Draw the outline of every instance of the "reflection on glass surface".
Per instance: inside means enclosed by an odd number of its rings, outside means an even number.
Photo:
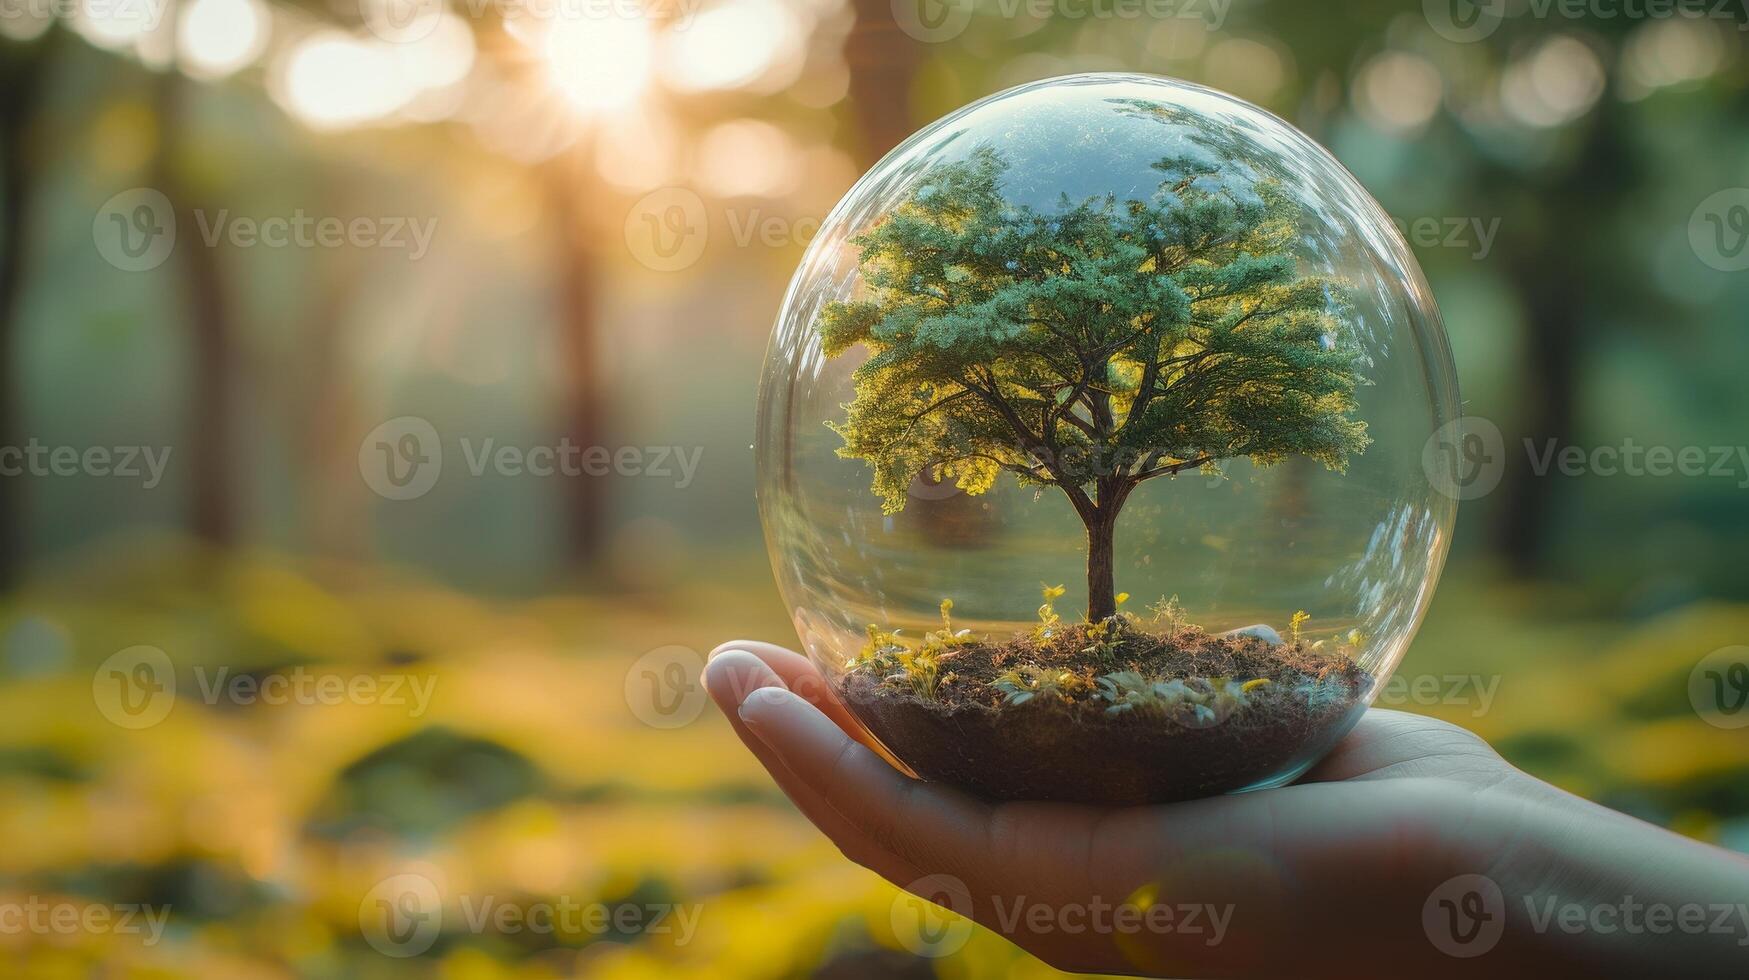
[[[838,682],[868,651],[871,626],[917,639],[942,628],[944,599],[954,627],[993,643],[1038,631],[1042,589],[1064,586],[1053,612],[1094,627],[1113,613],[1152,636],[1161,608],[1211,635],[1256,625],[1353,659],[1361,679],[1354,701],[1246,786],[1294,776],[1345,731],[1398,662],[1428,602],[1448,544],[1456,507],[1423,473],[1423,446],[1457,411],[1456,381],[1438,312],[1415,262],[1382,209],[1327,152],[1286,123],[1233,97],[1195,86],[1141,75],[1080,75],[1023,85],[960,110],[915,135],[864,176],[830,215],[793,279],[775,328],[762,383],[759,428],[760,504],[777,577],[805,648]],[[1116,610],[1095,569],[1109,560],[1111,591],[1131,598]],[[1114,451],[1064,462],[1075,444]],[[899,434],[885,425],[909,410],[916,419]],[[902,366],[868,365],[871,347],[881,351]],[[987,421],[1013,404],[1018,424]]]

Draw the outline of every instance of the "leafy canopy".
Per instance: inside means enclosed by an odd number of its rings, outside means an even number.
[[[1237,195],[1220,183],[1222,164],[1172,157],[1155,164],[1163,180],[1149,200],[1063,199],[1051,213],[1008,203],[999,190],[1006,163],[986,146],[965,161],[939,166],[912,196],[854,242],[868,289],[866,299],[826,306],[816,324],[828,357],[862,344],[872,355],[854,374],[855,395],[844,422],[831,425],[844,441],[838,455],[867,461],[886,513],[902,511],[911,481],[925,473],[977,495],[1007,471],[1027,485],[1060,487],[1087,523],[1111,518],[1139,483],[1243,456],[1263,466],[1300,454],[1339,471],[1368,444],[1364,423],[1352,418],[1360,354],[1348,336],[1351,311],[1338,281],[1299,273],[1293,254],[1300,208],[1272,177],[1256,182],[1253,194]]]

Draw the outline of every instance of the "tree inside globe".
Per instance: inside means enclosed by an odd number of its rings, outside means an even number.
[[[840,206],[838,257],[814,256],[794,284],[773,357],[791,350],[788,389],[762,398],[762,437],[781,429],[780,483],[761,492],[779,575],[811,656],[829,660],[837,694],[895,759],[923,778],[954,783],[986,798],[1141,804],[1275,785],[1296,776],[1353,724],[1401,653],[1443,558],[1451,501],[1424,492],[1399,464],[1456,410],[1437,314],[1416,301],[1413,261],[1345,170],[1288,125],[1227,96],[1142,76],[1077,76],[1008,92],[927,129],[877,168],[878,207]],[[833,473],[834,493],[804,487],[818,444],[790,430],[800,401],[817,406],[841,464],[863,463],[862,493],[879,509],[877,524]],[[1368,407],[1391,413],[1387,457],[1347,488],[1351,466],[1374,449]],[[833,595],[872,608],[854,650],[845,648],[845,611],[829,607]],[[1071,605],[1063,538],[1075,534],[1084,604]],[[1176,555],[1158,542],[1195,522],[1200,545]],[[1185,480],[1218,490],[1171,522],[1172,496],[1206,493]],[[1259,594],[1244,602],[1232,569],[1256,566]],[[942,524],[941,500],[957,502],[972,534]],[[1022,600],[1037,604],[1030,622],[994,613]],[[1318,187],[1306,159],[1351,186]],[[1319,201],[1320,190],[1364,202],[1355,210]],[[843,516],[839,545],[814,522]],[[1419,402],[1420,426],[1402,426],[1403,402]],[[925,581],[936,621],[916,622]],[[1404,382],[1399,368],[1418,358],[1422,383]],[[1350,523],[1362,499],[1379,520]],[[1382,385],[1396,404],[1362,402]],[[1265,622],[1224,623],[1242,608]],[[1305,605],[1262,606],[1264,593]],[[1342,229],[1356,214],[1372,222],[1362,230]],[[1381,575],[1380,556],[1408,569]],[[965,597],[986,608],[962,619]]]

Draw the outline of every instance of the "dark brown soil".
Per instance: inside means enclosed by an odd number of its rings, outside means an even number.
[[[977,643],[960,647],[941,659],[945,680],[932,700],[883,680],[879,670],[855,670],[844,676],[839,695],[873,735],[922,779],[953,784],[987,800],[1061,801],[1113,805],[1159,803],[1222,794],[1269,780],[1318,755],[1344,733],[1371,683],[1371,676],[1345,655],[1243,635],[1212,635],[1190,626],[1157,634],[1126,625],[1116,654],[1104,659],[1085,653],[1087,626],[1065,627],[1054,641],[1041,643],[1028,634],[999,644]],[[1112,701],[1099,696],[1095,678],[1126,670],[1157,680],[1182,679],[1204,693],[1227,681],[1266,680],[1217,717],[1188,715],[1153,702],[1111,713]],[[1042,693],[1013,705],[995,683],[1004,673],[1024,664],[1072,674],[1068,694]]]

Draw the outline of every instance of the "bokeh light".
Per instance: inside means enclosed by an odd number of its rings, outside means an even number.
[[[732,0],[701,12],[689,27],[667,31],[664,38],[663,66],[667,83],[676,90],[684,92],[734,88],[756,82],[780,64],[792,75],[798,66],[803,32],[795,14],[776,0]]]
[[[263,52],[268,40],[268,17],[259,0],[195,0],[183,11],[178,23],[178,52],[182,66],[190,75],[208,80],[225,77],[250,64]]]
[[[472,31],[460,17],[451,12],[439,13],[428,31],[419,38],[395,45],[393,50],[402,70],[412,84],[425,89],[439,89],[454,85],[467,77],[475,62],[476,46]]]
[[[592,115],[632,104],[642,95],[649,83],[653,57],[653,43],[646,21],[636,18],[607,17],[598,19],[560,19],[549,24],[540,43],[549,78],[573,108],[583,115]]]
[[[1227,38],[1213,45],[1204,57],[1204,74],[1207,84],[1260,104],[1267,104],[1279,91],[1289,75],[1288,55],[1272,45],[1253,38]]]
[[[0,37],[22,42],[27,42],[38,38],[54,24],[55,18],[52,12],[44,6],[25,3],[16,4],[16,9],[8,7],[4,16],[0,16]]]
[[[382,119],[408,103],[415,90],[399,67],[395,51],[378,42],[365,41],[335,29],[317,31],[291,48],[282,68],[278,96],[285,107],[298,118],[315,128],[346,128]]]
[[[122,3],[105,0],[80,0],[72,15],[72,25],[79,34],[95,46],[117,51],[131,47],[158,27],[164,11],[164,4],[152,2]]]
[[[720,124],[707,131],[699,141],[696,179],[701,188],[719,197],[754,196],[777,196],[793,189],[799,180],[796,152],[789,136],[773,124],[753,119],[740,119]]]
[[[596,143],[596,165],[605,179],[617,188],[630,191],[647,190],[675,182],[680,164],[681,136],[670,118],[654,110],[622,114],[603,127]]]
[[[1419,130],[1430,121],[1441,103],[1443,83],[1437,69],[1420,55],[1397,51],[1388,51],[1375,56],[1362,67],[1353,90],[1355,108],[1366,120],[1381,130],[1394,133],[1409,133]]]
[[[1716,27],[1708,22],[1678,19],[1650,22],[1637,29],[1625,44],[1621,61],[1624,91],[1629,95],[1642,96],[1658,88],[1677,85],[1706,78],[1718,70],[1725,57],[1725,43]]]
[[[1543,128],[1559,126],[1577,119],[1592,108],[1605,90],[1606,78],[1601,61],[1589,45],[1571,36],[1561,35],[1550,39],[1508,65],[1501,78],[1501,94],[1504,107],[1509,116],[1528,126]]]

